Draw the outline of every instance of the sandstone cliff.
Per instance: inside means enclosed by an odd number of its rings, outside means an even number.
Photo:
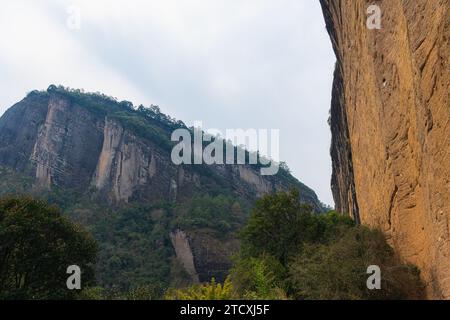
[[[194,189],[201,190],[212,184],[222,184],[237,194],[254,197],[278,190],[284,190],[295,185],[300,189],[302,198],[319,210],[323,209],[315,193],[288,174],[284,172],[274,176],[261,176],[257,167],[248,165],[216,165],[206,166],[174,165],[170,159],[170,139],[171,129],[156,121],[149,125],[149,129],[155,131],[160,141],[138,131],[121,118],[126,111],[120,109],[115,111],[112,105],[110,110],[99,112],[93,103],[83,104],[73,98],[69,92],[55,89],[48,92],[32,92],[26,98],[9,109],[0,120],[0,165],[35,177],[35,188],[50,189],[54,186],[84,191],[94,186],[109,201],[116,204],[133,201],[152,202],[161,200],[176,201],[178,197],[189,197]],[[144,120],[134,111],[128,110],[131,119]]]
[[[391,243],[404,259],[419,266],[427,286],[429,298],[450,298],[450,253],[449,224],[450,183],[449,130],[450,106],[449,102],[450,68],[449,63],[450,5],[448,0],[388,0],[366,1],[344,0],[321,0],[326,23],[337,59],[333,88],[330,124],[333,136],[331,151],[333,163],[332,189],[338,210],[351,214],[358,222],[383,229]],[[381,29],[369,29],[366,25],[368,6],[376,4],[381,10]]]
[[[154,277],[151,261],[157,258],[160,265],[159,278],[166,277],[169,266],[168,255],[176,256],[194,281],[209,281],[212,276],[222,281],[231,265],[230,255],[239,247],[234,233],[244,221],[242,206],[249,207],[256,198],[266,193],[298,187],[303,200],[320,212],[323,208],[315,193],[284,170],[273,176],[261,176],[258,166],[246,165],[175,165],[171,160],[171,132],[184,125],[169,118],[156,110],[145,109],[135,110],[126,102],[119,102],[99,94],[85,94],[80,91],[51,86],[47,91],[35,91],[9,109],[0,119],[0,180],[15,181],[0,188],[0,194],[19,190],[44,196],[66,209],[65,213],[75,220],[88,226],[99,240],[101,247],[99,273],[108,274],[108,281],[100,274],[101,282],[107,285],[124,282],[133,274],[139,279]],[[123,287],[137,284],[126,282]],[[211,217],[204,218],[207,210]],[[218,218],[219,211],[226,215]]]

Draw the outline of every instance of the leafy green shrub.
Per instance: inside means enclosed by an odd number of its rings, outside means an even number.
[[[100,240],[100,249],[99,261],[97,265],[97,272],[99,280],[106,288],[116,287],[120,292],[128,292],[136,287],[146,287],[150,285],[163,288],[168,285],[170,273],[170,257],[173,253],[169,237],[168,221],[170,216],[163,215],[157,221],[152,218],[152,211],[159,208],[146,206],[137,206],[111,212],[93,223],[93,232]],[[161,288],[159,296],[161,296],[163,290]]]
[[[76,299],[79,300],[106,300],[107,298],[107,290],[104,288],[96,286],[97,287],[90,287],[84,288],[77,294]]]
[[[421,298],[423,286],[420,281],[418,270],[414,266],[402,264],[391,248],[386,242],[384,237],[379,231],[360,226],[347,229],[345,233],[339,238],[326,244],[306,244],[301,252],[292,262],[289,267],[289,280],[293,285],[295,298],[304,299],[414,299]],[[381,270],[381,290],[369,290],[366,285],[366,281],[369,276],[366,272],[368,265],[378,265]]]
[[[214,278],[212,278],[211,282],[206,284],[199,284],[193,285],[186,289],[169,289],[166,294],[165,297],[166,300],[224,300],[237,299],[234,293],[233,286],[229,278],[226,279],[223,285],[216,282]]]
[[[265,196],[256,202],[248,222],[241,233],[242,242],[241,249],[231,273],[233,284],[240,296],[265,298],[272,297],[274,292],[286,292],[289,298],[304,299],[410,299],[422,297],[423,287],[416,267],[403,264],[386,241],[381,232],[357,225],[350,219],[334,212],[326,214],[314,214],[310,207],[300,204],[297,191],[286,193],[279,193]],[[366,272],[369,265],[377,265],[381,268],[382,290],[367,290],[366,281],[369,276]]]
[[[94,284],[94,266],[97,250],[97,245],[93,238],[81,228],[60,215],[59,209],[48,205],[47,203],[29,198],[5,198],[0,201],[0,298],[5,299],[66,299],[73,298],[76,293],[66,288],[66,281],[68,276],[66,272],[68,265],[78,265],[82,271],[82,285]]]
[[[223,233],[236,229],[243,224],[245,217],[243,205],[233,197],[222,195],[217,196],[201,195],[196,195],[186,204],[180,205],[177,209],[178,213],[178,217],[175,223],[184,230],[195,228],[211,228]]]
[[[122,295],[121,299],[128,300],[152,300],[159,299],[161,296],[162,292],[162,288],[156,285],[142,285],[144,286],[139,286]]]
[[[32,187],[33,179],[27,176],[23,175],[18,175],[11,169],[7,167],[0,166],[0,196],[7,195],[16,195],[24,193]]]
[[[241,233],[242,244],[242,248],[244,255],[256,257],[263,253],[267,253],[272,256],[278,259],[283,265],[287,265],[290,258],[295,255],[304,243],[325,241],[336,232],[339,226],[353,225],[354,223],[348,218],[334,214],[328,216],[315,214],[309,205],[301,203],[299,199],[299,195],[297,190],[293,190],[287,193],[283,192],[267,195],[256,201],[247,224]]]
[[[108,289],[101,287],[89,287],[85,288],[79,292],[76,296],[76,300],[153,300],[161,298],[161,290],[163,289],[157,286],[149,285],[144,285],[133,288],[128,291],[121,291],[116,288],[112,288]]]
[[[231,280],[238,295],[243,298],[252,300],[257,299],[288,299],[284,287],[284,280],[286,277],[286,269],[274,258],[265,254],[257,258],[253,257],[247,258],[235,258],[236,262],[231,272]]]

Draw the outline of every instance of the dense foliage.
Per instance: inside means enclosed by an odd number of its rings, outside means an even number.
[[[231,276],[224,285],[213,282],[207,285],[196,285],[185,290],[169,290],[166,297],[178,298],[227,297],[255,299],[319,299],[412,298],[421,296],[421,286],[417,271],[414,267],[403,264],[388,245],[380,232],[356,225],[353,221],[336,213],[316,214],[310,206],[300,203],[296,192],[267,195],[256,202],[248,220],[252,198],[241,196],[230,188],[230,181],[207,166],[191,166],[198,175],[201,187],[182,197],[176,202],[146,204],[135,202],[111,205],[93,188],[75,191],[52,186],[51,190],[40,192],[41,197],[60,207],[63,215],[86,227],[99,244],[99,254],[95,270],[99,286],[85,289],[77,298],[96,299],[153,299],[162,297],[168,286],[187,287],[190,280],[177,259],[170,240],[172,230],[181,229],[194,236],[206,231],[220,242],[232,238],[246,224],[241,233],[241,250],[236,256]],[[60,280],[40,277],[44,284],[33,278],[33,286],[29,286],[30,276],[22,276],[27,270],[19,268],[16,259],[42,259],[43,263],[49,263],[46,259],[57,259],[62,249],[58,246],[65,241],[79,241],[77,257],[84,257],[86,266],[91,262],[90,241],[70,234],[70,223],[59,215],[59,211],[40,202],[17,199],[28,205],[16,205],[8,215],[0,213],[0,258],[15,256],[14,265],[6,267],[5,260],[0,260],[1,297],[39,297],[44,298],[65,297],[66,291],[53,290],[53,281]],[[159,106],[135,107],[131,102],[123,101],[97,93],[87,93],[62,87],[50,86],[46,92],[30,94],[65,95],[75,105],[85,108],[102,119],[106,117],[116,120],[137,136],[144,138],[164,150],[169,151],[172,144],[169,134],[176,128],[187,128],[183,123],[161,113]],[[5,193],[22,194],[31,190],[34,179],[0,167],[0,195]],[[368,291],[365,285],[366,269],[369,264],[378,264],[382,270],[382,290]],[[302,198],[315,197],[314,193],[291,175],[286,164],[282,163],[277,177],[286,184],[297,186],[302,191]],[[27,228],[15,229],[5,217],[21,217],[10,214],[14,211],[20,212],[44,232],[40,233],[23,218],[20,222]],[[14,256],[18,252],[9,239],[18,239],[28,246],[27,252]],[[59,223],[65,226],[58,233],[48,231]],[[40,241],[32,242],[40,237],[51,240],[43,246]],[[41,213],[30,217],[29,207]],[[49,226],[43,221],[59,221]],[[77,228],[75,234],[85,234]],[[52,292],[44,291],[46,287],[52,288]],[[25,253],[34,254],[27,258]]]
[[[209,283],[203,284],[197,284],[190,287],[186,289],[169,289],[164,298],[167,300],[229,300],[236,299],[236,295],[231,282],[229,278],[226,279],[223,284],[217,283],[214,278]]]
[[[419,279],[418,269],[411,265],[402,264],[398,258],[387,244],[381,232],[363,227],[349,229],[334,241],[326,244],[307,244],[291,263],[289,267],[289,279],[292,284],[294,297],[302,299],[417,299],[422,297],[422,291],[423,287]],[[381,270],[381,290],[367,290],[366,281],[369,276],[366,272],[369,265],[378,265]]]
[[[387,243],[381,232],[362,226],[355,225],[352,220],[332,212],[320,215],[312,213],[309,207],[298,202],[298,194],[294,191],[289,193],[280,193],[268,195],[257,201],[247,225],[242,232],[242,250],[236,258],[235,266],[231,275],[234,286],[240,295],[247,298],[273,298],[279,296],[282,291],[290,298],[301,299],[392,299],[421,298],[423,287],[416,267],[403,264]],[[371,265],[379,265],[381,272],[381,290],[369,290],[366,285],[367,269]]]
[[[298,191],[293,190],[289,193],[282,192],[271,195],[267,195],[257,201],[252,211],[251,217],[241,234],[244,255],[253,256],[258,256],[263,253],[270,254],[284,265],[296,253],[303,243],[310,242],[319,242],[329,237],[336,225],[351,225],[354,223],[349,219],[336,215],[324,216],[315,214],[310,206],[299,201]]]
[[[134,206],[136,207],[121,209],[116,211],[104,210],[105,213],[90,223],[92,232],[100,244],[99,261],[97,265],[97,273],[99,281],[104,287],[124,292],[148,286],[152,286],[161,295],[164,288],[168,286],[171,268],[170,261],[173,251],[169,237],[169,231],[170,208],[164,208],[144,206]]]
[[[321,214],[313,213],[310,207],[299,202],[297,192],[269,194],[257,200],[246,225],[241,232],[241,250],[235,257],[230,275],[222,285],[213,279],[208,283],[189,286],[189,281],[176,282],[175,272],[182,273],[182,266],[177,266],[168,238],[174,220],[188,228],[208,227],[219,231],[227,224],[226,228],[238,229],[240,224],[232,225],[232,220],[242,219],[242,212],[238,202],[226,197],[197,196],[182,214],[178,208],[171,206],[144,207],[138,206],[113,212],[100,210],[89,218],[82,214],[83,219],[95,219],[88,222],[90,229],[100,242],[100,252],[97,275],[102,286],[95,286],[93,265],[97,250],[96,243],[86,231],[62,217],[58,209],[43,202],[26,198],[6,198],[0,201],[0,299],[117,299],[140,300],[164,298],[189,300],[218,299],[389,299],[422,298],[423,288],[417,268],[402,263],[379,231],[355,225],[353,221],[335,213]],[[66,289],[66,267],[73,264],[79,265],[83,271],[83,289],[80,293]],[[378,265],[381,270],[381,290],[369,290],[366,286],[368,265]],[[76,213],[84,209],[81,201],[77,209],[68,207],[74,220],[78,220]],[[173,287],[167,290],[170,283]]]
[[[230,196],[224,195],[215,196],[203,195],[196,195],[186,203],[177,206],[177,210],[178,214],[174,224],[184,230],[192,230],[196,228],[211,228],[220,232],[223,233],[238,229],[243,226],[246,216],[245,209],[246,205]]]
[[[74,297],[76,291],[68,290],[66,284],[67,276],[67,267],[74,265],[79,266],[82,272],[82,285],[87,286],[94,284],[94,272],[93,267],[97,251],[96,242],[88,233],[62,216],[57,208],[49,206],[45,202],[34,200],[30,198],[5,198],[0,201],[0,299],[57,299]]]
[[[381,232],[357,225],[351,220],[334,212],[319,215],[312,212],[311,208],[299,202],[297,191],[286,193],[279,193],[265,196],[256,202],[248,222],[241,233],[241,251],[236,255],[228,286],[232,292],[232,297],[238,299],[414,299],[422,297],[423,289],[418,270],[414,266],[403,264],[386,241]],[[371,265],[378,265],[381,270],[381,289],[369,290],[366,285],[368,277],[367,267]],[[170,297],[198,298],[205,288],[197,285],[186,289],[171,291]]]

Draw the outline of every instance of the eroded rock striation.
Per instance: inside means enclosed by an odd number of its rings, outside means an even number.
[[[238,248],[235,233],[246,218],[242,211],[247,210],[256,198],[268,193],[297,187],[303,200],[320,212],[323,208],[315,193],[284,170],[273,176],[261,176],[258,165],[175,165],[171,160],[171,132],[185,125],[149,108],[133,109],[128,102],[119,102],[100,94],[85,94],[80,91],[51,86],[47,91],[33,91],[24,99],[9,109],[0,119],[0,170],[0,178],[16,182],[0,190],[0,194],[19,191],[46,196],[64,208],[67,215],[89,227],[100,241],[100,281],[107,285],[122,283],[124,288],[138,284],[130,280],[130,273],[138,280],[156,278],[153,271],[152,259],[158,260],[158,280],[168,280],[169,255],[176,257],[194,282],[209,281],[212,276],[222,281],[231,265],[230,256]],[[12,171],[21,177],[7,177]]]
[[[391,243],[404,259],[419,266],[430,298],[450,299],[450,244],[449,233],[450,217],[449,213],[450,193],[450,151],[449,126],[450,112],[449,89],[450,84],[449,65],[450,4],[448,0],[385,0],[381,1],[321,0],[326,23],[337,59],[333,88],[330,124],[333,136],[331,150],[333,165],[332,187],[337,209],[353,216],[359,222],[382,229]],[[369,5],[377,5],[381,10],[381,29],[371,29],[366,26]]]
[[[81,105],[62,93],[32,92],[26,98],[9,109],[0,120],[0,165],[9,167],[19,172],[28,174],[35,177],[35,187],[48,188],[54,186],[79,190],[86,190],[92,187],[103,193],[108,200],[115,203],[135,201],[145,201],[150,202],[162,199],[176,201],[177,196],[189,196],[195,188],[200,190],[210,182],[219,183],[218,180],[236,192],[255,197],[270,192],[287,189],[295,185],[301,189],[302,197],[320,211],[321,205],[313,191],[300,183],[288,174],[288,179],[278,176],[261,176],[257,167],[248,165],[202,165],[200,170],[196,170],[199,166],[175,165],[171,162],[168,146],[162,147],[154,140],[138,134],[119,119],[96,113],[89,106]],[[155,122],[154,126],[161,132],[166,143],[169,143],[171,130]]]

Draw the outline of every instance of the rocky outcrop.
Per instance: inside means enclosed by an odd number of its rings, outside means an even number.
[[[243,165],[238,165],[239,171],[239,177],[244,181],[254,188],[256,190],[257,196],[261,196],[265,194],[270,193],[273,189],[273,188],[270,182],[266,180],[260,175],[256,172]]]
[[[23,100],[7,111],[0,121],[0,164],[35,177],[35,187],[39,189],[45,188],[50,189],[54,186],[84,192],[94,186],[110,204],[134,201],[143,202],[176,201],[187,197],[211,184],[220,185],[248,198],[258,197],[269,192],[287,189],[295,185],[300,189],[302,198],[320,211],[322,207],[313,191],[289,175],[287,179],[277,176],[261,176],[257,167],[246,165],[220,165],[202,166],[174,165],[170,159],[170,151],[160,146],[161,142],[135,132],[118,118],[108,116],[111,112],[96,109],[95,104],[105,104],[105,101],[91,101],[94,105],[82,104],[63,91],[50,90],[46,92],[32,92]],[[170,141],[171,130],[153,119],[149,124],[158,137]],[[117,113],[127,113],[126,109],[122,110]]]
[[[88,185],[95,168],[95,160],[98,156],[103,137],[99,131],[99,123],[84,109],[76,105],[71,104],[65,97],[53,96],[49,98],[47,114],[45,122],[39,127],[33,150],[30,159],[36,165],[36,185],[41,188],[51,188],[52,184],[59,187],[82,188]]]
[[[198,283],[199,279],[194,263],[194,259],[187,235],[181,230],[176,230],[170,234],[171,241],[173,246],[175,250],[176,256],[179,260],[190,277],[193,283]]]
[[[171,160],[171,148],[170,135],[181,123],[167,120],[167,116],[146,111],[133,109],[129,103],[121,103],[99,94],[85,94],[79,90],[69,90],[52,86],[45,92],[33,92],[6,112],[0,119],[0,178],[15,175],[25,175],[22,192],[55,195],[61,205],[68,205],[67,215],[101,233],[106,224],[105,219],[114,226],[116,214],[131,209],[130,218],[140,221],[138,231],[118,242],[115,234],[109,234],[101,239],[103,246],[100,256],[101,269],[117,281],[126,276],[116,273],[116,269],[125,268],[129,265],[113,255],[116,249],[124,254],[129,249],[133,250],[138,266],[150,253],[141,250],[135,244],[132,249],[125,247],[133,241],[135,235],[144,239],[152,238],[151,250],[157,252],[162,248],[166,249],[159,257],[174,253],[193,281],[208,281],[212,277],[222,281],[231,265],[230,255],[237,250],[237,241],[234,232],[237,224],[218,231],[196,226],[169,234],[174,229],[179,228],[179,221],[193,198],[198,195],[215,197],[221,195],[233,197],[249,206],[257,197],[269,192],[285,190],[297,185],[302,200],[309,203],[319,212],[323,209],[315,193],[285,171],[275,176],[261,176],[258,167],[247,165],[175,165]],[[147,274],[150,270],[136,268],[133,272]],[[125,246],[124,251],[114,247],[119,242]],[[9,192],[12,188],[1,188],[0,194]],[[166,207],[172,209],[160,212],[156,209]],[[147,218],[146,210],[150,210],[151,222]],[[119,228],[128,229],[126,223]],[[159,274],[165,273],[162,267]]]
[[[156,160],[152,151],[144,145],[139,142],[136,137],[127,132],[117,123],[106,118],[104,127],[103,142],[102,150],[99,157],[95,174],[93,179],[93,183],[100,191],[108,187],[112,192],[113,198],[117,201],[128,201],[138,186],[144,186],[156,173]]]
[[[50,189],[54,186],[84,192],[93,187],[102,194],[109,203],[116,204],[134,201],[150,203],[160,201],[175,201],[191,196],[194,192],[203,190],[206,185],[218,184],[248,198],[258,197],[269,192],[287,189],[293,185],[299,186],[303,199],[312,204],[318,210],[322,210],[321,205],[313,191],[294,179],[288,180],[275,176],[261,176],[258,168],[247,165],[219,165],[203,166],[175,165],[171,161],[169,152],[153,140],[137,134],[118,119],[110,118],[107,112],[103,114],[88,105],[82,105],[62,93],[48,92],[33,92],[5,113],[0,122],[0,165],[8,167],[35,177],[35,186],[38,190],[43,188]],[[169,141],[171,131],[155,123],[155,130]]]
[[[217,281],[222,282],[224,281],[229,273],[229,270],[232,266],[231,256],[237,252],[239,247],[239,243],[235,235],[222,236],[218,237],[216,231],[205,228],[198,230],[194,233],[190,234],[190,239],[192,246],[195,267],[200,281],[203,282],[209,282],[214,277]]]
[[[333,163],[332,187],[337,209],[348,213],[360,222],[383,230],[391,243],[404,259],[419,266],[430,298],[450,298],[450,258],[449,217],[450,189],[449,124],[450,114],[449,87],[450,81],[449,52],[450,16],[448,0],[385,0],[381,1],[321,0],[326,23],[337,58],[332,98],[330,126],[333,136],[331,151]],[[369,29],[366,24],[368,6],[376,4],[381,10],[381,29]]]
[[[45,121],[48,108],[49,100],[48,96],[35,93],[31,93],[27,98],[16,104],[6,111],[0,119],[0,159],[1,165],[11,168],[19,172],[24,172],[30,175],[35,175],[35,169],[30,161],[30,156],[33,152],[39,129]]]

